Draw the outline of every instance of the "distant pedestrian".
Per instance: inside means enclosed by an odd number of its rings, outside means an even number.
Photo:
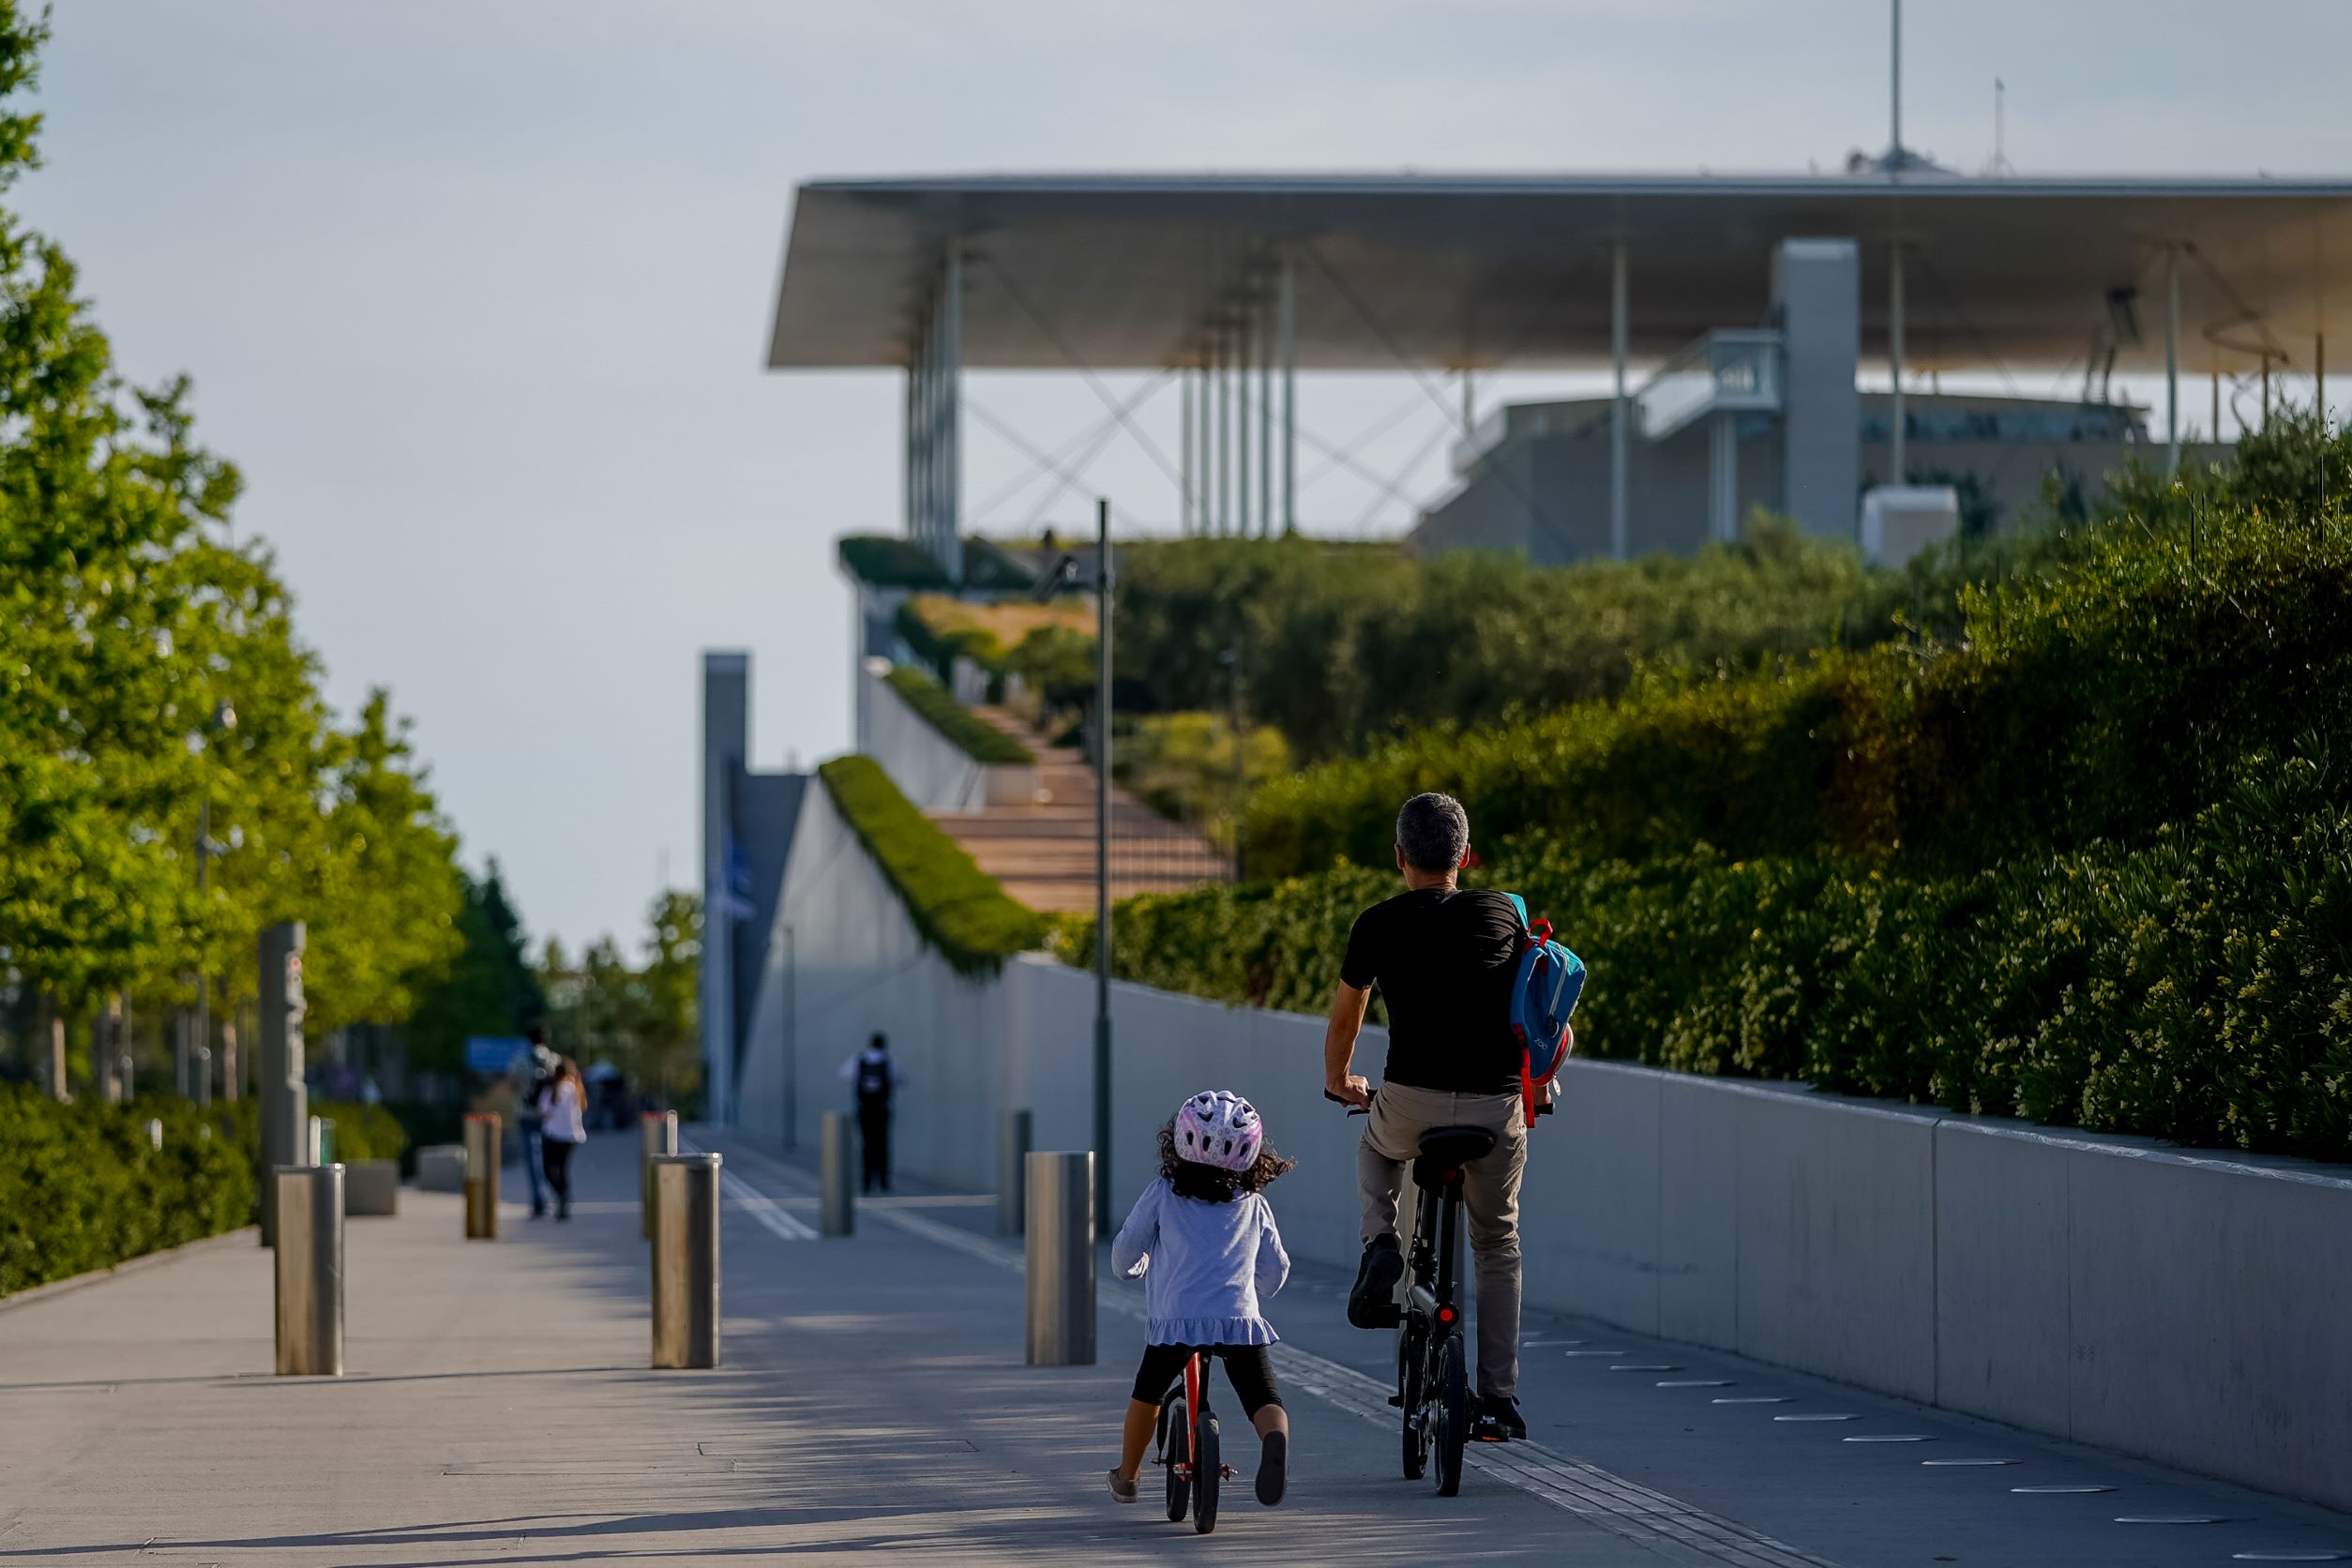
[[[889,1053],[885,1034],[875,1033],[865,1049],[845,1061],[838,1076],[854,1083],[863,1160],[862,1190],[871,1192],[878,1185],[886,1193],[891,1187],[890,1128],[895,1092],[906,1082]]]
[[[586,1095],[578,1064],[569,1058],[559,1058],[555,1073],[542,1093],[537,1106],[543,1122],[543,1159],[547,1182],[556,1197],[556,1218],[566,1221],[570,1217],[571,1197],[570,1162],[576,1148],[586,1140],[585,1116]]]
[[[556,1071],[560,1058],[547,1044],[544,1025],[535,1022],[527,1026],[524,1034],[529,1048],[517,1062],[515,1071],[521,1079],[517,1123],[522,1158],[531,1194],[531,1217],[544,1217],[547,1212],[546,1190],[542,1181],[543,1124],[539,1104]]]

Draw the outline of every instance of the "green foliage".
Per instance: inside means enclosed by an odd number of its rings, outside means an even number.
[[[1435,731],[1267,786],[1251,806],[1253,868],[1297,873],[1267,885],[1131,900],[1118,913],[1123,975],[1233,1002],[1319,1010],[1355,912],[1396,886],[1385,868],[1395,805],[1418,788],[1448,788],[1466,798],[1483,861],[1470,880],[1523,893],[1591,962],[1595,980],[1578,1018],[1580,1048],[1683,1070],[1802,1079],[1831,1089],[2229,1148],[2352,1160],[2352,773],[2341,751],[2352,709],[2352,543],[2336,472],[2352,481],[2352,446],[2308,423],[2248,440],[2239,469],[2120,480],[2121,510],[2097,523],[1976,552],[1952,598],[1947,634],[1698,680],[1645,674],[1620,698],[1491,728]],[[1056,945],[1075,960],[1090,957],[1089,925],[1067,922]]]
[[[1250,731],[1238,746],[1228,716],[1210,713],[1149,714],[1123,726],[1113,753],[1119,783],[1157,813],[1177,821],[1203,822],[1229,844],[1230,823],[1250,790],[1289,771],[1289,750],[1282,734],[1269,727]]]
[[[886,588],[946,588],[954,586],[928,550],[912,540],[898,536],[850,535],[837,541],[837,558],[844,572],[871,586]]]
[[[309,927],[310,1006],[321,1027],[396,1018],[454,948],[452,841],[381,693],[347,733],[326,713],[316,658],[294,639],[289,596],[265,548],[218,541],[242,483],[234,468],[195,445],[185,377],[143,389],[124,383],[63,249],[0,211],[0,945],[9,983],[83,1017],[117,992],[153,1011],[192,1001],[194,974],[206,974],[224,1006],[252,993],[254,935],[277,920],[303,918]],[[46,26],[0,3],[0,188],[31,164],[38,116],[16,112]],[[213,854],[198,853],[199,823],[208,822]],[[234,729],[210,722],[225,702],[234,711]]]
[[[1255,870],[1291,875],[1342,859],[1384,864],[1396,804],[1421,789],[1445,789],[1464,799],[1478,840],[1540,829],[1573,837],[1594,859],[1678,853],[1701,843],[1741,858],[1827,848],[1874,860],[1970,869],[2038,846],[2136,838],[2209,801],[2251,751],[2286,747],[2304,728],[2343,723],[2352,677],[2352,534],[2336,515],[2322,522],[2191,505],[2172,490],[2162,512],[2127,516],[2094,535],[2067,571],[1961,591],[1958,641],[1819,655],[1740,677],[1696,683],[1646,682],[1621,699],[1485,730],[1436,730],[1273,783],[1252,799],[1245,829]]]
[[[335,1128],[334,1154],[337,1161],[346,1164],[363,1160],[400,1160],[409,1147],[409,1133],[396,1110],[384,1105],[312,1100],[308,1108],[310,1115],[333,1122]]]
[[[520,1033],[527,1025],[543,1018],[548,1003],[526,955],[520,923],[508,899],[494,858],[480,881],[463,877],[462,898],[454,925],[461,944],[454,962],[435,983],[422,989],[405,1033],[414,1068],[453,1073],[464,1070],[464,1040],[475,1035],[506,1036]]]
[[[1129,547],[1122,551],[1116,652],[1122,683],[1138,682],[1156,709],[1227,707],[1237,650],[1252,723],[1272,723],[1304,758],[1335,758],[1393,733],[1441,722],[1473,725],[1628,691],[1648,669],[1702,673],[1743,670],[1830,644],[1862,645],[1887,638],[1916,588],[1897,574],[1866,568],[1852,549],[1810,538],[1788,524],[1758,516],[1740,544],[1711,546],[1695,557],[1534,568],[1513,557],[1456,551],[1422,565],[1383,548],[1336,548],[1306,541],[1186,540]],[[1948,601],[1950,586],[1936,584],[1929,596]]]
[[[818,773],[835,805],[900,897],[916,928],[959,973],[995,973],[1006,957],[1041,946],[1048,927],[1040,916],[1005,895],[1000,885],[979,868],[967,852],[909,802],[880,766],[863,755],[849,755],[820,765]]]
[[[0,1084],[0,1294],[11,1293],[249,1224],[255,1199],[254,1120],[250,1102],[200,1111],[187,1101],[155,1100],[117,1108],[96,1103],[59,1104],[24,1086]],[[145,1129],[151,1118],[163,1123],[162,1148],[152,1148]]]
[[[898,666],[884,677],[885,684],[934,730],[977,762],[993,765],[1026,765],[1035,762],[1034,754],[1018,740],[968,711],[927,671],[910,666]]]
[[[586,1065],[607,1062],[665,1107],[689,1101],[699,1086],[699,966],[701,914],[700,898],[687,893],[668,890],[649,907],[645,962],[633,966],[609,936],[592,943],[575,966],[550,940],[539,963],[539,982],[549,1000],[549,1038],[553,1048]]]

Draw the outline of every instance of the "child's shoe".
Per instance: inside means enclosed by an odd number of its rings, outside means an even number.
[[[1256,1478],[1256,1496],[1261,1504],[1272,1507],[1281,1501],[1286,1488],[1288,1434],[1277,1431],[1264,1436],[1260,1462]]]
[[[1138,1500],[1138,1485],[1137,1481],[1123,1478],[1118,1469],[1114,1467],[1108,1471],[1108,1487],[1116,1500],[1124,1504],[1133,1504]]]

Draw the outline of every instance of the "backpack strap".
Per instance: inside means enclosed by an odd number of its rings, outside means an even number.
[[[1526,903],[1523,897],[1513,892],[1505,895],[1516,913],[1523,931],[1529,928],[1529,916]]]

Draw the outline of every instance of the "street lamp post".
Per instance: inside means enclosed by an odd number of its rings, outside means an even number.
[[[1114,577],[1109,538],[1109,502],[1097,499],[1097,559],[1093,584],[1097,611],[1097,689],[1094,718],[1094,768],[1096,790],[1096,1002],[1094,1026],[1093,1145],[1095,1151],[1093,1205],[1097,1229],[1108,1223],[1110,1214],[1111,1038],[1110,992],[1112,933],[1109,870],[1112,694],[1112,600]],[[1049,531],[1044,542],[1052,554],[1033,590],[1037,600],[1048,601],[1078,584],[1078,563],[1068,551],[1059,550]]]
[[[211,1098],[209,972],[201,950],[198,958],[198,1001],[191,1052],[197,1104],[208,1108]],[[207,775],[201,796],[196,849],[200,904],[205,900],[208,891],[208,865],[214,850],[209,829],[209,779]],[[212,736],[234,731],[236,720],[233,706],[225,700],[218,703],[205,731]],[[234,1083],[225,1088],[225,1098],[235,1098]],[[184,1069],[183,1081],[190,1075]]]

